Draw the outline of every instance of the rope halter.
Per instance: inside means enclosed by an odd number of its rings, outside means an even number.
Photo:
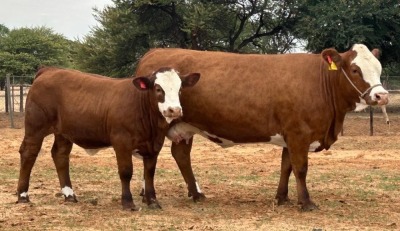
[[[382,86],[382,84],[376,84],[370,87],[366,90],[363,92],[360,91],[350,79],[347,74],[343,69],[342,67],[341,69],[345,76],[348,81],[353,87],[360,95],[360,98],[364,98],[365,96],[366,95],[374,88],[378,86]]]

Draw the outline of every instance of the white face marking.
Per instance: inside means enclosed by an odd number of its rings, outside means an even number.
[[[354,111],[358,112],[359,111],[366,109],[368,106],[365,100],[364,99],[360,99],[360,103],[356,103],[356,107]]]
[[[65,186],[62,190],[61,189],[62,193],[65,197],[72,196],[74,195],[74,193],[72,189],[73,188],[71,188],[67,186]]]
[[[363,75],[363,79],[372,86],[377,84],[381,84],[380,78],[382,70],[382,66],[378,60],[365,45],[361,44],[355,44],[352,49],[357,52],[357,56],[352,62],[352,64],[356,64],[361,70]],[[372,100],[376,101],[376,93],[389,94],[382,86],[378,86],[373,88],[369,94]]]
[[[158,105],[160,112],[164,115],[163,112],[168,110],[170,107],[173,108],[181,108],[179,97],[179,94],[182,82],[178,74],[175,70],[172,69],[169,71],[158,73],[157,72],[156,76],[155,84],[157,84],[164,90],[165,96],[165,101],[162,103],[158,103]],[[173,119],[174,118],[165,117],[167,122],[170,123]]]
[[[24,192],[20,194],[20,197],[27,197],[28,195],[28,193],[26,192]]]

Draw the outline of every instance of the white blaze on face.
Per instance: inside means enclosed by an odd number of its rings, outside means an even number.
[[[352,64],[356,64],[361,70],[363,75],[363,79],[372,86],[377,84],[381,84],[380,78],[382,70],[382,66],[378,60],[365,45],[359,44],[353,45],[353,50],[357,52],[357,56],[352,62]],[[389,93],[381,86],[377,86],[370,91],[369,95],[372,100],[376,101],[376,93]]]
[[[179,94],[182,82],[178,74],[175,70],[171,69],[170,71],[162,72],[156,74],[156,77],[155,84],[158,84],[163,90],[165,94],[165,101],[162,103],[158,103],[158,106],[160,111],[164,116],[163,112],[168,110],[170,107],[173,108],[181,108],[179,97]],[[166,117],[167,122],[169,123],[174,119]]]

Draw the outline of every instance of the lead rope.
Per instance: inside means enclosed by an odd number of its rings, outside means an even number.
[[[362,93],[354,84],[350,79],[347,74],[343,69],[342,67],[341,69],[349,83],[351,84],[356,91],[360,94],[360,98],[364,98],[365,95],[374,88],[378,86],[382,86],[382,84],[376,84],[370,87]]]

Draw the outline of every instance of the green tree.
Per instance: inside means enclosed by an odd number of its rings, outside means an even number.
[[[328,47],[335,47],[341,51],[347,50],[355,43],[363,43],[372,48],[380,48],[382,52],[381,62],[385,65],[395,62],[400,62],[400,5],[398,0],[304,0],[300,10],[302,13],[300,22],[295,30],[295,35],[307,42],[306,49],[313,52],[319,52]]]
[[[51,29],[44,27],[37,27],[35,28],[20,28],[11,30],[6,33],[0,33],[0,74],[3,75],[7,74],[16,75],[33,75],[39,66],[44,65],[48,65],[68,67],[72,67],[72,62],[70,54],[73,45],[61,35],[54,33]]]
[[[246,53],[283,53],[289,50],[294,44],[294,38],[290,32],[296,22],[297,8],[295,0],[276,1],[268,0],[233,0],[229,1],[193,0],[114,0],[114,5],[107,7],[103,10],[95,10],[96,18],[101,26],[93,28],[90,34],[82,40],[76,56],[78,67],[87,71],[110,76],[126,76],[132,74],[138,60],[149,48],[158,47],[177,47],[204,50],[216,50]]]

